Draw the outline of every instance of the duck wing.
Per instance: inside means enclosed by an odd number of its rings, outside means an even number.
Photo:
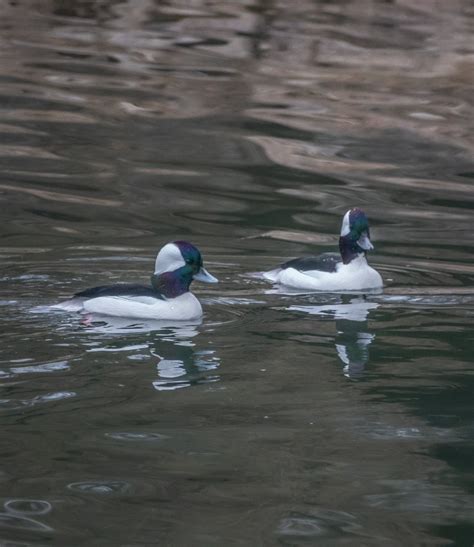
[[[103,297],[151,297],[156,299],[165,300],[164,296],[158,291],[148,286],[137,284],[116,284],[114,285],[107,285],[90,288],[75,294],[74,297],[85,299],[89,299]]]
[[[341,256],[337,253],[324,253],[314,257],[304,257],[291,260],[281,265],[281,269],[293,268],[299,271],[305,272],[308,271],[319,271],[333,273],[337,271],[337,266],[341,261]]]

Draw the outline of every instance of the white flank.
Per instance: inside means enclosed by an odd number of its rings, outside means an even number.
[[[87,312],[118,317],[122,317],[143,319],[187,320],[201,317],[202,313],[202,308],[197,298],[192,293],[188,292],[175,298],[165,300],[161,300],[149,297],[140,297],[112,296],[94,298],[84,301],[83,306],[83,310]]]
[[[293,288],[307,290],[336,291],[345,291],[369,289],[377,289],[383,287],[383,281],[379,273],[368,265],[365,256],[361,255],[347,264],[339,264],[336,272],[325,272],[317,270],[303,272],[299,271],[294,268],[289,268],[281,270],[274,270],[263,274],[266,279]]]

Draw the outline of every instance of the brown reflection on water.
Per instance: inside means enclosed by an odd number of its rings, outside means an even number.
[[[19,76],[42,79],[48,86],[39,93],[46,100],[63,101],[67,111],[87,104],[88,109],[99,111],[105,106],[109,116],[148,115],[173,117],[238,112],[298,129],[356,138],[363,129],[369,137],[388,129],[412,132],[418,137],[454,146],[464,153],[471,150],[472,139],[467,117],[472,99],[470,88],[474,82],[474,65],[469,37],[472,30],[472,15],[469,2],[461,0],[447,3],[428,1],[414,6],[407,2],[348,1],[336,4],[301,0],[296,3],[266,1],[249,3],[245,6],[202,2],[158,6],[152,1],[115,3],[85,4],[74,2],[26,2],[14,7],[4,6],[4,49],[1,59],[2,73]],[[18,63],[24,51],[29,53],[25,63]]]
[[[26,193],[45,200],[56,201],[67,203],[75,203],[89,205],[96,205],[112,207],[117,207],[122,205],[122,202],[118,201],[101,199],[96,199],[89,197],[72,196],[71,194],[66,194],[30,188],[20,188],[16,186],[4,184],[0,184],[0,190],[3,190]]]
[[[356,203],[366,206],[371,217],[380,222],[412,214],[420,221],[429,207],[437,215],[450,191],[472,202],[470,184],[458,176],[472,171],[473,133],[471,112],[474,80],[473,15],[470,1],[409,3],[362,0],[331,2],[255,0],[244,5],[224,2],[174,2],[164,5],[153,2],[29,2],[3,6],[0,68],[2,76],[3,132],[7,138],[0,148],[6,175],[15,174],[18,188],[25,183],[19,172],[44,173],[39,185],[60,172],[73,176],[87,170],[102,195],[94,197],[96,205],[129,201],[128,186],[117,192],[116,182],[134,175],[217,178],[209,167],[246,169],[271,165],[310,175],[331,174],[351,187],[345,190],[331,189],[322,198],[320,186],[291,181],[286,191],[331,211]],[[414,191],[439,191],[442,202],[418,203]],[[389,200],[402,205],[384,218],[379,209]],[[44,160],[26,168],[19,163],[22,158]],[[186,203],[186,198],[172,193],[165,201]],[[109,192],[101,179],[106,172],[110,178]],[[207,216],[199,220],[210,223],[218,217]],[[221,193],[222,208],[228,204]]]

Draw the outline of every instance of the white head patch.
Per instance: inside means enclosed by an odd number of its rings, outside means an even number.
[[[171,271],[175,271],[185,265],[185,260],[184,260],[180,250],[174,243],[168,243],[160,250],[157,256],[155,264],[155,274],[160,274]]]
[[[341,234],[340,232],[341,237],[348,235],[350,232],[350,216],[351,210],[350,210],[348,211],[347,211],[343,218],[341,229]]]

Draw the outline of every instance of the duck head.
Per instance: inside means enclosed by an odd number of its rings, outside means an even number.
[[[370,234],[368,220],[364,212],[358,208],[353,208],[346,212],[343,219],[339,241],[339,246],[342,259],[344,264],[350,263],[353,259],[362,254],[365,255],[367,251],[375,249],[370,240]]]
[[[193,279],[209,283],[216,283],[219,281],[208,272],[203,266],[202,258],[199,250],[193,245],[184,241],[176,241],[167,244],[160,250],[157,256],[155,264],[155,271],[151,279],[153,288],[168,298],[174,298],[189,291],[190,285]]]

